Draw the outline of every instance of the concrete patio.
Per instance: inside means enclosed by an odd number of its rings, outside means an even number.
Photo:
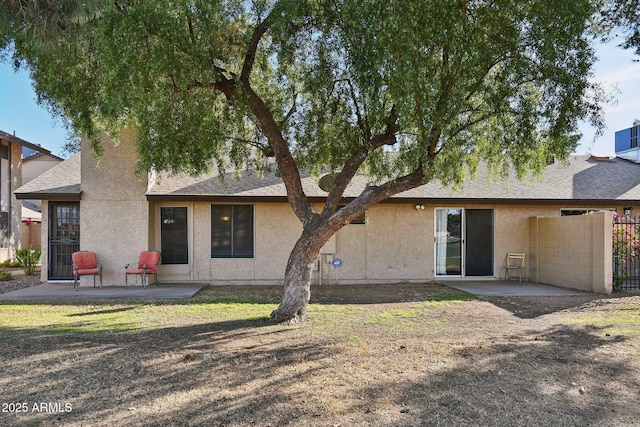
[[[204,283],[167,284],[151,285],[144,288],[140,286],[107,286],[101,287],[83,286],[75,291],[72,283],[45,283],[40,285],[21,289],[11,292],[0,294],[0,300],[41,300],[45,301],[62,300],[83,300],[106,299],[173,299],[190,298],[208,284]]]
[[[446,286],[477,295],[488,296],[565,296],[584,295],[585,293],[580,291],[563,288],[531,282],[523,282],[521,283],[516,280],[499,280],[490,279],[486,280],[440,280],[437,282]]]

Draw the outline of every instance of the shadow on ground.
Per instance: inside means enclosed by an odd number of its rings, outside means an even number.
[[[37,329],[0,331],[3,370],[0,380],[12,387],[3,387],[0,396],[3,402],[59,402],[71,405],[71,411],[58,413],[3,414],[2,426],[34,425],[213,426],[276,425],[482,425],[490,420],[493,426],[556,425],[632,425],[640,416],[637,403],[621,398],[640,389],[638,377],[623,360],[606,357],[603,347],[626,344],[623,337],[608,338],[594,328],[561,325],[469,343],[458,338],[413,336],[401,347],[380,337],[376,343],[382,351],[349,341],[349,334],[328,337],[304,335],[304,329],[269,325],[266,319],[250,319],[122,333],[52,334]]]
[[[553,313],[564,311],[575,311],[588,306],[591,307],[606,306],[619,300],[622,301],[628,298],[639,295],[638,293],[617,292],[611,295],[591,294],[586,294],[575,296],[546,296],[534,297],[530,296],[504,297],[478,297],[479,299],[487,301],[499,307],[512,313],[518,317],[524,319],[531,319]]]

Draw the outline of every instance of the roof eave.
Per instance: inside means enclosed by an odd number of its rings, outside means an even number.
[[[36,200],[59,201],[81,201],[81,193],[44,193],[40,192],[24,193],[20,193],[14,192],[16,199],[23,200]]]
[[[443,198],[409,197],[391,197],[379,203],[396,204],[416,204],[449,205],[460,204],[527,205],[560,205],[564,204],[576,206],[611,207],[623,204],[640,205],[640,199],[529,199],[485,198]],[[287,196],[254,196],[232,195],[199,195],[177,194],[147,194],[146,197],[148,202],[212,202],[216,203],[225,202],[254,203],[262,202],[287,203]],[[326,197],[321,196],[314,196],[308,198],[311,203],[325,203]],[[344,197],[343,201],[350,201],[356,197]]]
[[[0,138],[5,139],[11,142],[31,149],[44,154],[51,154],[51,151],[44,148],[38,145],[29,142],[13,135],[7,133],[3,131],[0,131]]]

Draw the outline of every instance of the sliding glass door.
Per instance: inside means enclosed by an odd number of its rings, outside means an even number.
[[[436,259],[435,266],[437,276],[460,276],[462,269],[462,237],[461,233],[462,227],[462,209],[436,209],[435,240],[435,255]]]
[[[494,244],[493,209],[436,208],[435,213],[435,276],[472,276],[489,277],[494,275]]]

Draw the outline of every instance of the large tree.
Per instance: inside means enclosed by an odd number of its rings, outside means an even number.
[[[634,49],[636,54],[640,56],[640,0],[596,0],[598,12],[594,18],[594,32],[602,37],[604,41],[608,41],[612,37],[620,37],[623,39],[620,46],[626,49]]]
[[[123,125],[137,128],[140,168],[196,173],[215,167],[263,167],[273,161],[286,187],[290,206],[304,228],[293,249],[286,268],[283,299],[271,316],[276,322],[303,320],[309,299],[311,271],[322,245],[337,231],[372,205],[394,195],[434,180],[456,185],[483,160],[497,173],[513,169],[520,175],[543,168],[549,156],[566,157],[576,146],[578,120],[597,117],[598,110],[588,78],[594,58],[585,30],[593,10],[589,0],[430,0],[403,1],[319,0],[128,0],[95,1],[9,0],[1,5],[2,47],[18,65],[30,69],[39,98],[68,117],[77,131],[95,142],[100,131],[114,132]],[[332,178],[324,206],[316,211],[303,190],[300,177],[302,170],[320,174],[330,170]],[[355,174],[366,174],[371,182],[360,195],[343,206],[343,193]]]

